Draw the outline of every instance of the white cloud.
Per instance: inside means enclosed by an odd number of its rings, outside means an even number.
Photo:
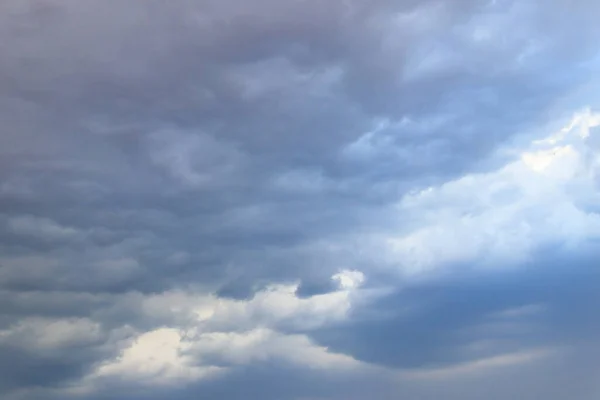
[[[349,290],[358,287],[364,283],[365,278],[363,273],[359,271],[344,270],[334,275],[333,275],[332,279],[337,282],[341,290],[342,289]]]
[[[177,320],[200,325],[207,331],[243,330],[258,327],[275,328],[282,325],[291,326],[302,329],[314,329],[331,322],[343,320],[352,306],[354,299],[361,294],[356,291],[364,281],[364,275],[358,271],[342,271],[331,278],[339,283],[339,290],[302,299],[296,295],[299,284],[279,285],[272,285],[258,292],[249,300],[238,300],[219,298],[213,295],[205,295],[182,291],[173,291],[145,297],[139,299],[143,313],[166,322]]]
[[[139,334],[129,347],[125,349],[119,357],[103,364],[86,379],[90,384],[101,377],[114,376],[142,380],[147,384],[156,385],[175,384],[194,381],[225,373],[234,366],[249,365],[253,363],[270,360],[281,361],[316,369],[340,369],[357,368],[362,364],[348,356],[328,352],[326,348],[314,345],[305,335],[285,335],[269,329],[259,328],[244,332],[211,332],[205,333],[195,329],[184,330],[165,327]]]
[[[596,178],[598,171],[600,152],[595,144],[597,132],[592,129],[600,124],[600,116],[586,111],[575,116],[570,124],[560,132],[545,139],[533,142],[529,148],[514,152],[519,155],[514,161],[493,172],[467,175],[438,187],[433,187],[405,196],[398,205],[397,211],[404,219],[405,233],[388,238],[389,256],[401,264],[403,272],[410,274],[426,272],[440,266],[477,260],[479,265],[507,265],[526,260],[533,250],[544,244],[557,243],[568,246],[576,246],[586,240],[600,236],[600,216],[586,206],[600,199]]]
[[[131,379],[142,379],[154,384],[175,384],[184,381],[192,381],[219,371],[221,368],[209,366],[205,367],[196,366],[193,358],[186,354],[191,345],[182,339],[181,331],[173,328],[161,328],[156,330],[140,334],[133,342],[119,357],[100,366],[88,380],[108,376],[112,376]]]
[[[92,385],[99,377],[118,376],[143,380],[150,384],[172,384],[201,379],[221,373],[236,365],[248,365],[254,362],[276,360],[312,368],[354,368],[360,366],[359,362],[348,356],[329,352],[327,348],[314,345],[305,334],[286,334],[276,331],[280,324],[290,324],[301,329],[310,329],[344,319],[352,304],[352,293],[365,281],[362,273],[355,271],[342,271],[331,278],[340,282],[340,289],[335,292],[304,298],[296,297],[297,285],[275,285],[257,293],[251,300],[243,301],[218,298],[212,295],[200,295],[188,292],[175,291],[141,297],[134,295],[125,296],[125,302],[137,297],[142,313],[157,320],[162,326],[146,332],[139,332],[129,346],[115,359],[107,361],[86,379],[86,385]],[[223,363],[231,365],[223,368]]]
[[[227,332],[203,333],[197,334],[188,332],[187,336],[193,344],[193,352],[199,360],[208,355],[219,358],[234,364],[247,365],[257,361],[276,360],[281,360],[311,368],[340,368],[355,367],[361,364],[349,356],[331,353],[324,347],[313,345],[306,335],[288,335],[267,329],[256,329],[241,333]]]

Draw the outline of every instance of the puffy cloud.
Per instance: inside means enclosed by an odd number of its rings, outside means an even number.
[[[407,235],[389,239],[391,251],[409,271],[417,272],[448,264],[477,262],[485,265],[522,263],[539,247],[555,243],[576,248],[583,243],[600,237],[600,217],[592,205],[598,197],[597,173],[598,169],[594,130],[600,123],[599,115],[587,111],[579,115],[557,134],[535,141],[530,148],[523,150],[505,150],[518,156],[513,161],[494,172],[470,174],[436,187],[432,187],[406,195],[398,205],[398,213],[411,216]]]

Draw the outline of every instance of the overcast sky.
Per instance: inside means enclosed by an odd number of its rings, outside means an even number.
[[[600,2],[591,0],[4,0],[0,1],[0,398],[8,400],[440,400],[587,400],[600,398],[600,35]]]

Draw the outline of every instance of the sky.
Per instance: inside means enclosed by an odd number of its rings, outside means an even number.
[[[3,0],[0,4],[0,398],[8,400],[243,400],[506,400],[586,400],[600,398],[600,59],[600,1],[590,0]]]

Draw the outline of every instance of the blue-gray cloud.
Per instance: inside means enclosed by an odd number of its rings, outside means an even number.
[[[336,399],[391,398],[450,399],[503,398],[587,399],[600,393],[595,380],[598,347],[596,245],[600,234],[597,87],[600,6],[592,1],[480,0],[187,1],[7,0],[0,9],[0,143],[0,396],[7,399],[210,398]]]

